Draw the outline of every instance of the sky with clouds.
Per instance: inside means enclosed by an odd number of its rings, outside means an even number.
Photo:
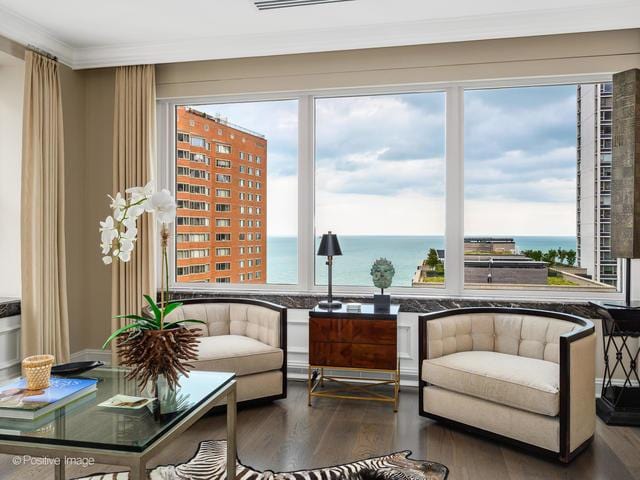
[[[332,230],[347,235],[442,235],[444,231],[444,189],[445,93],[418,93],[410,94],[316,99],[316,231]],[[576,187],[576,86],[553,86],[469,91],[465,92],[465,235],[575,235]],[[264,134],[268,140],[267,225],[269,235],[295,235],[297,228],[297,101],[290,100],[236,104],[196,106],[201,110],[227,117],[229,121]]]

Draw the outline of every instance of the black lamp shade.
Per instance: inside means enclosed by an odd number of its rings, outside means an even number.
[[[328,234],[323,234],[321,240],[317,253],[318,256],[338,256],[343,255],[338,241],[337,235],[330,232],[326,233]]]

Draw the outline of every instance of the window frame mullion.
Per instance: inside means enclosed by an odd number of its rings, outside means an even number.
[[[448,294],[455,295],[462,295],[464,288],[464,88],[457,86],[446,88],[445,130],[445,288]]]
[[[298,275],[297,290],[307,292],[313,289],[315,282],[314,278],[315,260],[314,252],[315,242],[315,156],[315,99],[311,94],[298,97],[298,233],[297,243],[298,251]]]

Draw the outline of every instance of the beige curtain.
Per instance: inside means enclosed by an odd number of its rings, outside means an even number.
[[[62,105],[60,81],[57,62],[27,50],[25,57],[21,198],[21,260],[22,282],[21,344],[23,357],[36,354],[54,354],[56,362],[66,362],[69,358],[69,347],[65,252],[64,209],[64,154]]]
[[[143,186],[152,179],[154,170],[155,146],[155,127],[156,123],[155,110],[156,97],[155,92],[155,71],[152,65],[118,67],[116,71],[114,128],[113,191],[123,193],[128,187]],[[155,295],[155,262],[154,247],[155,243],[154,226],[152,215],[146,214],[139,218],[139,235],[131,260],[126,263],[115,261],[112,265],[112,316],[139,313],[144,302],[143,294]],[[113,330],[125,325],[124,321],[113,318],[112,323]],[[116,350],[112,350],[113,362],[117,363]]]

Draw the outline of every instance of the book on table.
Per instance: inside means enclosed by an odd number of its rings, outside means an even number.
[[[30,420],[38,418],[66,405],[96,390],[97,379],[87,378],[73,378],[51,377],[50,386],[41,390],[28,390],[25,379],[21,378],[0,387],[0,418],[10,418]]]

